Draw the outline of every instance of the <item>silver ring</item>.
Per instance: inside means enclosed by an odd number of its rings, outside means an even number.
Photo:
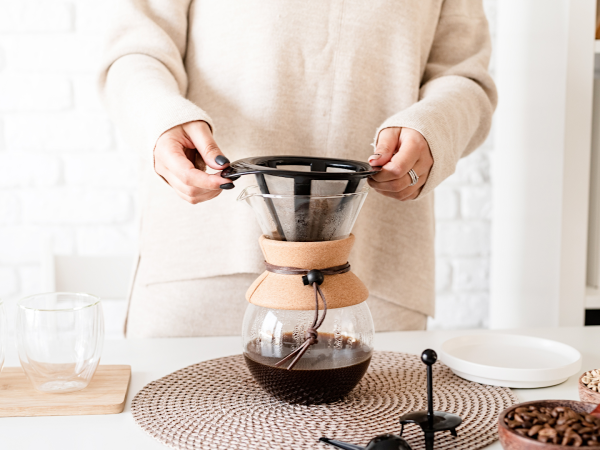
[[[410,169],[408,173],[411,178],[412,181],[410,185],[408,186],[412,186],[414,185],[418,182],[419,178],[413,169]]]

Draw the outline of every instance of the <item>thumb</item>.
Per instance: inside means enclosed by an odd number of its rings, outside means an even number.
[[[183,125],[184,130],[187,134],[205,163],[214,170],[221,170],[228,166],[230,162],[228,158],[222,153],[214,139],[210,128],[206,122],[202,121],[194,121]]]
[[[370,156],[368,161],[371,166],[377,167],[381,167],[390,161],[398,149],[399,143],[399,139],[401,128],[396,127],[392,128],[384,128],[379,134],[374,155]]]

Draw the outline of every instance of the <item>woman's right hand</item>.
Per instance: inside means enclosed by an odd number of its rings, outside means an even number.
[[[171,128],[159,137],[154,150],[154,162],[155,170],[176,192],[179,196],[190,203],[195,204],[209,200],[219,195],[223,189],[231,189],[235,186],[228,180],[221,177],[220,173],[214,174],[205,173],[206,165],[216,170],[221,170],[227,167],[230,161],[223,155],[213,138],[211,130],[207,123],[203,121],[194,121]]]

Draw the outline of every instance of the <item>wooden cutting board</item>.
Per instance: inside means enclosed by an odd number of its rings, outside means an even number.
[[[49,416],[111,414],[116,414],[122,412],[124,408],[131,375],[131,365],[99,365],[90,383],[85,389],[79,391],[59,394],[40,392],[34,389],[31,383],[20,367],[5,367],[0,374],[0,417]]]

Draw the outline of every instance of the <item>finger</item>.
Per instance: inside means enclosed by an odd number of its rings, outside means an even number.
[[[216,170],[220,170],[228,166],[230,162],[228,158],[222,153],[213,137],[211,130],[207,123],[203,121],[194,121],[183,125],[184,130],[188,135],[204,161],[208,166]]]
[[[220,194],[221,190],[209,190],[187,185],[183,183],[172,173],[163,167],[157,166],[157,171],[160,170],[160,174],[175,191],[183,198],[187,201],[194,204],[211,199]]]
[[[420,192],[426,181],[424,177],[423,179],[419,179],[419,180],[416,184],[405,189],[399,192],[397,198],[402,201],[409,199],[416,193],[418,194]]]
[[[421,133],[415,130],[403,127],[400,132],[399,141],[400,145],[398,150],[389,163],[383,166],[381,171],[372,177],[378,181],[388,181],[402,177],[415,165],[418,160],[422,159],[426,166],[431,166],[433,163],[433,158],[427,142]]]
[[[389,181],[401,178],[406,175],[411,168],[413,168],[419,159],[422,153],[421,142],[415,139],[410,138],[402,142],[398,151],[392,158],[391,161],[384,165],[379,173],[375,174],[372,178],[377,181]]]
[[[371,166],[375,167],[379,167],[383,166],[391,160],[399,145],[399,139],[401,128],[384,128],[379,134],[376,145],[375,154],[370,157],[368,161]]]
[[[419,186],[418,184],[412,187],[406,189],[400,192],[396,192],[377,190],[378,194],[398,200],[402,201],[411,200],[417,198],[421,191],[423,186]]]
[[[368,179],[369,186],[378,191],[382,191],[389,192],[398,193],[402,191],[408,187],[412,181],[409,175],[405,175],[405,176],[399,179],[383,182],[378,182],[372,179]]]
[[[429,171],[419,178],[417,183],[412,186],[410,186],[403,190],[398,193],[398,199],[402,201],[410,200],[415,198],[419,195],[427,181],[429,173]]]
[[[412,182],[412,179],[408,173],[400,178],[389,181],[379,182],[373,179],[368,180],[369,185],[376,190],[381,191],[394,192],[398,193],[401,192],[410,186]]]
[[[206,164],[198,152],[195,148],[191,149],[186,149],[185,152],[186,156],[193,164],[195,168],[201,171],[206,171],[207,164],[206,166]]]
[[[196,169],[193,163],[186,157],[183,149],[178,145],[171,143],[169,148],[165,151],[160,153],[159,163],[161,164],[184,184],[204,189],[217,190],[222,189],[222,186],[231,184],[226,181],[218,174],[209,175],[203,171]]]
[[[372,179],[379,182],[384,182],[402,178],[406,176],[411,168],[413,168],[419,159],[421,153],[419,147],[410,143],[407,143],[402,145],[397,153],[392,158],[392,160],[383,166],[380,172],[372,176]]]
[[[378,181],[374,176],[367,180],[372,189],[391,192],[401,192],[405,189],[409,188],[412,182],[412,178],[408,172],[405,175],[399,178],[388,181]],[[419,178],[418,182],[412,186],[422,184],[426,181],[430,165],[425,159],[419,159],[412,168]]]

